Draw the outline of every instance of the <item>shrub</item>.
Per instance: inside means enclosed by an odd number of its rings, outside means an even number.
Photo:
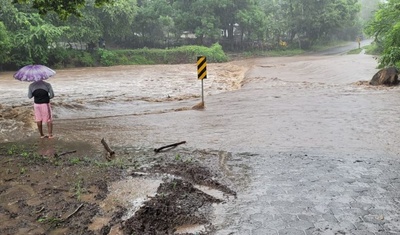
[[[81,66],[88,67],[92,67],[96,65],[96,62],[94,57],[91,53],[83,51],[79,56],[78,58],[81,65]]]
[[[99,49],[92,52],[72,49],[59,48],[55,48],[51,51],[50,56],[49,65],[55,68],[70,67],[90,67],[98,65],[104,66],[123,65],[146,64],[169,64],[192,63],[196,62],[198,56],[206,56],[208,62],[226,62],[228,59],[227,55],[223,52],[222,46],[217,43],[208,48],[203,46],[185,46],[168,49],[151,49],[147,48],[131,50],[115,50]]]
[[[132,50],[129,51],[130,56],[139,56],[144,57],[146,61],[159,64],[168,64],[191,63],[197,61],[197,56],[206,56],[209,62],[225,62],[229,59],[222,49],[222,46],[218,44],[214,44],[209,48],[202,46],[185,46],[169,49],[149,49],[147,48]],[[127,51],[124,52],[127,53]]]
[[[395,47],[393,46],[384,51],[383,55],[381,56],[379,60],[380,64],[379,67],[392,66],[396,64],[396,63],[400,61],[400,47]]]
[[[100,58],[99,57],[99,61],[100,65],[107,66],[117,65],[117,54],[112,51],[105,49],[98,49],[98,53]]]
[[[57,48],[52,49],[49,54],[49,65],[53,67],[58,68],[66,67],[66,66],[69,62],[71,60],[72,54],[66,49],[61,47],[57,47]]]

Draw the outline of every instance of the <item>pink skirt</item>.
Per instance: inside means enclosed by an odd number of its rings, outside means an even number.
[[[34,107],[35,119],[36,122],[45,122],[45,123],[53,121],[52,120],[52,113],[50,103],[38,104],[34,103]]]

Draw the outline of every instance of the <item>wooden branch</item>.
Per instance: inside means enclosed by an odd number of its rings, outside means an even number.
[[[42,207],[42,208],[34,212],[36,213],[37,213],[37,214],[42,212],[45,208],[46,207]]]
[[[64,221],[68,220],[71,216],[78,212],[83,206],[85,204],[82,204],[79,206],[78,207],[75,211],[70,214],[64,219],[62,220]]]
[[[183,141],[176,143],[164,146],[163,146],[159,148],[154,149],[155,152],[157,153],[166,148],[170,148],[175,147],[182,144],[186,143],[186,141]]]
[[[105,149],[109,154],[110,155],[109,158],[106,159],[110,161],[113,157],[114,159],[115,153],[115,152],[110,149],[110,148],[104,139],[104,137],[101,141],[101,142],[103,145]]]
[[[57,157],[61,157],[61,156],[73,153],[78,152],[75,150],[71,151],[64,152],[60,154],[55,153],[54,155],[57,159]]]

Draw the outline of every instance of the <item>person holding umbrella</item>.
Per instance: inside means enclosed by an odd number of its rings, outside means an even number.
[[[50,104],[50,99],[54,98],[54,93],[51,84],[43,81],[35,81],[29,85],[28,98],[34,98],[34,107],[35,119],[41,138],[46,138],[43,132],[43,127],[42,122],[47,123],[48,133],[48,138],[53,138],[52,129],[52,112]]]
[[[51,84],[47,82],[42,81],[54,75],[56,72],[45,66],[41,65],[29,65],[22,68],[16,73],[14,74],[14,78],[21,81],[28,81],[33,82],[29,85],[28,94],[28,98],[34,98],[34,107],[35,121],[37,125],[41,138],[53,138],[53,133],[52,112],[50,104],[50,99],[54,98],[54,93]],[[43,128],[43,123],[47,123],[48,135],[44,135]]]

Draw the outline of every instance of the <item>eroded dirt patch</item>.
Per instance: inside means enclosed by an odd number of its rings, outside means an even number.
[[[159,164],[152,167],[151,171],[153,172],[160,173],[158,172],[164,173],[173,174],[171,175],[179,176],[192,183],[195,184],[206,186],[222,191],[223,193],[231,195],[236,197],[236,192],[231,189],[227,186],[221,183],[216,179],[220,178],[214,173],[212,173],[210,169],[204,166],[199,166],[198,164],[191,162],[179,162],[177,163],[168,163],[164,165]]]
[[[187,181],[179,179],[172,179],[161,184],[157,191],[156,196],[145,202],[143,206],[136,212],[134,216],[126,221],[124,227],[124,234],[173,234],[178,226],[186,225],[209,224],[208,218],[210,207],[212,203],[219,203],[223,201],[213,197],[193,187],[191,183]]]
[[[222,183],[224,175],[212,168],[205,167],[204,163],[221,161],[218,154],[205,151],[176,150],[158,155],[151,149],[129,148],[116,149],[117,157],[109,162],[104,156],[104,152],[99,148],[80,143],[69,143],[54,139],[39,140],[32,138],[20,143],[0,143],[0,166],[1,170],[0,193],[0,234],[174,234],[179,226],[192,226],[201,225],[204,229],[200,232],[206,234],[212,230],[212,224],[209,219],[211,215],[213,203],[222,203],[224,199],[214,197],[200,190],[196,185],[208,186],[229,195],[236,195],[234,190]],[[147,179],[161,182],[153,195],[146,191],[140,196],[135,196],[134,192],[145,191],[139,187],[120,191],[125,181],[136,178]],[[140,199],[141,203],[140,207],[132,213],[131,202],[136,199]],[[121,200],[118,196],[123,196],[129,200]],[[218,167],[218,164],[210,164]]]

